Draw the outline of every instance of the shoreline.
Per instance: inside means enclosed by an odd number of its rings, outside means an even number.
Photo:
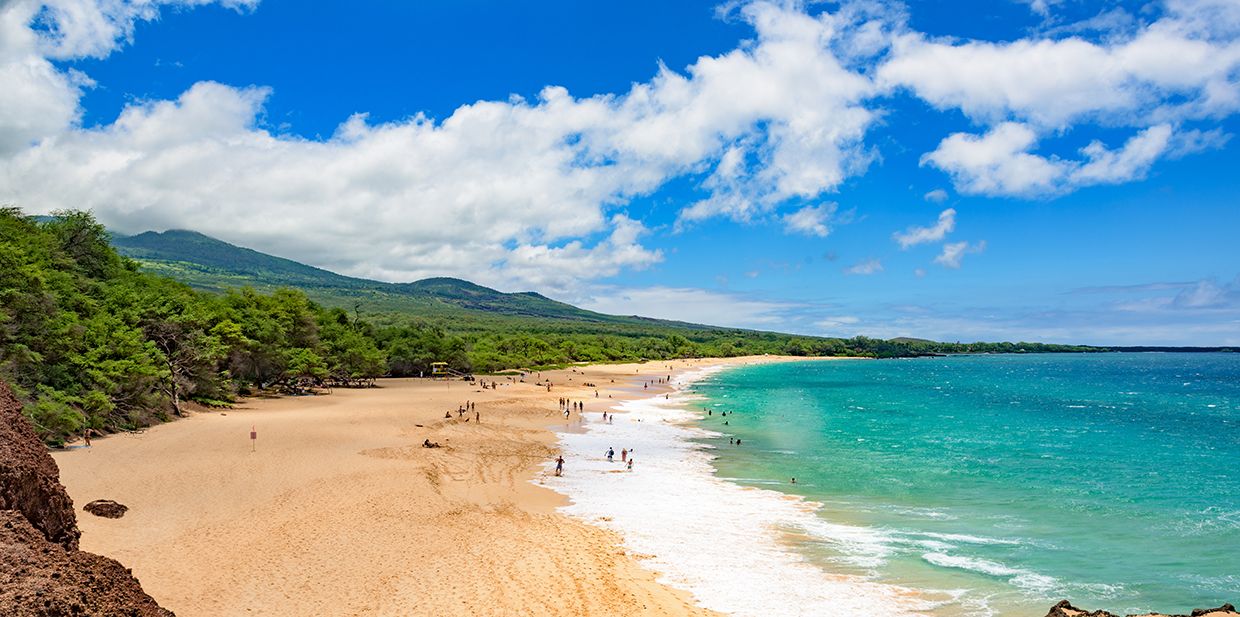
[[[92,447],[54,452],[63,482],[78,507],[95,499],[115,499],[131,508],[124,518],[114,520],[80,515],[83,548],[121,560],[161,604],[181,615],[500,615],[527,612],[554,615],[714,615],[696,605],[688,593],[665,585],[624,546],[617,534],[557,512],[568,499],[537,482],[540,473],[555,456],[558,397],[585,401],[587,415],[648,392],[639,389],[643,381],[707,364],[805,359],[762,357],[583,366],[528,375],[525,382],[498,376],[499,388],[483,390],[466,383],[403,379],[382,380],[378,389],[337,390],[330,395],[247,400],[231,410],[208,410],[137,433],[95,439]],[[442,417],[467,400],[474,401],[482,423]],[[555,383],[550,392],[534,383],[541,376]],[[443,443],[443,448],[421,448],[422,439]],[[248,439],[251,426],[259,433],[254,444]]]
[[[691,393],[694,383],[736,366],[710,366],[678,374],[670,391],[618,403],[614,408],[620,412],[614,424],[589,424],[586,431],[560,434],[561,448],[582,468],[550,483],[573,500],[559,511],[620,534],[629,549],[643,556],[642,564],[661,575],[659,580],[691,594],[702,606],[731,615],[915,615],[932,609],[941,602],[922,591],[869,581],[865,577],[831,572],[808,562],[783,540],[790,533],[816,532],[852,544],[861,559],[878,545],[866,541],[865,530],[828,522],[817,515],[818,507],[803,496],[744,486],[717,477],[711,464],[713,447],[700,440],[720,434],[697,425],[703,414],[689,406],[703,397]],[[641,446],[636,455],[640,462],[634,472],[626,472],[618,457],[622,444]],[[614,447],[618,458],[610,463],[598,453]]]

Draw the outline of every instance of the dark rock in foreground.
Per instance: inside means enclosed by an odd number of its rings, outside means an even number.
[[[1172,616],[1158,613],[1150,613],[1139,615],[1131,615],[1127,617],[1225,617],[1240,616],[1236,611],[1234,606],[1230,604],[1225,604],[1220,607],[1211,609],[1195,609],[1188,615],[1177,614]],[[1052,608],[1046,617],[1120,617],[1112,613],[1102,610],[1089,612],[1072,606],[1067,600],[1063,600]]]
[[[43,443],[38,439],[29,423],[21,414],[22,407],[7,384],[0,382],[0,510],[16,510],[50,541],[71,550],[77,549],[80,533],[76,526],[76,519],[72,502],[59,481],[59,470]]]
[[[115,519],[120,518],[127,512],[128,507],[112,500],[101,499],[92,501],[82,508],[84,510],[96,516]]]
[[[53,617],[79,615],[150,617],[172,617],[172,613],[162,608],[144,591],[128,569],[112,559],[78,550],[79,533],[72,502],[59,481],[59,469],[21,413],[21,406],[6,383],[0,382],[0,604],[6,617]]]

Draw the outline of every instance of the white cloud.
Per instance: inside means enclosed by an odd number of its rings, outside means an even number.
[[[936,223],[930,227],[924,227],[912,226],[903,232],[893,233],[893,239],[904,249],[920,244],[940,241],[955,228],[955,220],[956,210],[949,208],[940,213]]]
[[[792,232],[821,237],[825,237],[830,234],[834,216],[838,208],[837,204],[831,203],[814,206],[807,206],[785,216],[783,220],[787,229]]]
[[[1058,181],[1065,176],[1064,164],[1027,152],[1037,141],[1036,133],[1026,125],[1015,123],[1002,123],[982,136],[963,133],[956,133],[942,140],[936,150],[923,156],[920,162],[935,166],[952,175],[957,190],[966,194],[1033,195],[1056,191]]]
[[[941,203],[947,200],[949,196],[946,190],[940,188],[929,191],[922,197],[927,201],[935,203]]]
[[[0,198],[42,213],[57,208],[91,208],[103,222],[122,231],[182,227],[350,274],[396,281],[447,273],[506,287],[536,285],[553,290],[658,261],[659,254],[643,248],[632,229],[641,225],[617,214],[632,197],[651,192],[672,178],[709,169],[708,197],[680,213],[684,224],[719,215],[742,221],[765,215],[790,199],[812,199],[864,168],[870,156],[860,142],[874,115],[860,103],[873,92],[868,79],[842,66],[829,47],[837,25],[831,13],[811,16],[791,7],[755,1],[740,11],[756,31],[756,39],[720,56],[700,58],[682,74],[662,66],[654,78],[621,94],[574,98],[564,88],[548,87],[534,100],[482,101],[461,107],[441,121],[421,116],[386,124],[371,124],[363,114],[345,120],[330,139],[312,140],[271,133],[261,120],[268,89],[199,82],[176,99],[131,103],[113,123],[90,129],[76,128],[78,91],[42,57],[34,56],[64,100],[56,114],[36,113],[37,107],[15,110],[13,118],[50,118],[35,128],[0,124],[0,176]],[[96,6],[84,0],[65,1],[53,15],[59,25],[42,52],[62,57],[105,54],[132,34],[134,21],[157,15],[158,2]],[[820,235],[828,230],[828,206],[791,214],[790,229]],[[15,13],[9,7],[2,25],[29,39],[31,11]]]
[[[1143,178],[1156,160],[1171,153],[1172,144],[1180,143],[1190,149],[1201,149],[1219,141],[1217,137],[1203,138],[1199,133],[1176,139],[1171,125],[1159,124],[1140,131],[1117,150],[1110,150],[1098,140],[1081,149],[1081,160],[1069,160],[1031,153],[1037,142],[1037,134],[1027,125],[1007,121],[980,136],[966,133],[956,133],[942,140],[936,150],[921,157],[922,164],[934,166],[951,174],[957,190],[963,193],[999,196],[1027,196],[1054,195],[1085,186],[1126,182]]]
[[[965,240],[960,242],[950,243],[944,244],[940,255],[935,258],[935,262],[947,268],[954,269],[960,268],[963,257],[967,254],[974,253],[979,253],[985,250],[986,246],[985,240],[976,244],[971,244]]]
[[[42,49],[49,58],[64,59],[89,57],[104,58],[122,43],[131,42],[136,22],[156,20],[162,7],[187,8],[216,4],[236,10],[254,9],[261,0],[90,0],[13,0],[13,4],[42,9],[41,21],[46,27],[40,41]]]
[[[845,269],[845,274],[856,275],[872,275],[883,271],[883,266],[880,260],[875,258],[871,258],[859,262]]]
[[[1149,128],[1135,135],[1118,151],[1110,151],[1099,141],[1092,142],[1081,151],[1089,160],[1073,171],[1067,179],[1072,184],[1079,185],[1123,182],[1144,176],[1152,164],[1166,151],[1173,130],[1168,124],[1160,124]]]
[[[1235,74],[1240,65],[1240,43],[1235,39],[1240,28],[1231,19],[1234,3],[1171,2],[1165,15],[1128,37],[1096,43],[1076,36],[1061,39],[1023,38],[1008,42],[962,41],[929,38],[921,33],[906,32],[893,39],[890,58],[878,71],[878,80],[888,88],[907,88],[940,109],[957,108],[976,120],[993,123],[1012,118],[1044,127],[1062,128],[1083,119],[1138,125],[1230,113],[1240,108],[1240,87]],[[1200,18],[1203,4],[1210,4],[1229,17],[1208,23]]]
[[[1042,16],[1049,16],[1050,12],[1050,5],[1057,4],[1062,0],[1016,0],[1022,3],[1028,4],[1032,11]]]
[[[579,305],[590,310],[621,315],[636,315],[730,327],[753,328],[782,322],[786,310],[794,308],[792,304],[746,299],[737,295],[692,288],[655,286],[643,288],[602,287],[594,290],[577,300]]]
[[[623,214],[626,203],[680,177],[701,178],[702,198],[679,211],[676,229],[713,217],[782,222],[789,232],[825,236],[842,221],[831,205],[814,205],[878,156],[864,141],[884,95],[903,88],[941,108],[958,108],[988,128],[950,135],[921,160],[950,174],[959,193],[1036,196],[1143,177],[1156,160],[1220,145],[1228,138],[1218,130],[1184,128],[1239,110],[1240,10],[1218,0],[1173,0],[1154,22],[1102,42],[1031,37],[1003,43],[935,39],[909,30],[900,10],[873,3],[845,3],[834,12],[809,13],[800,2],[742,2],[728,5],[753,28],[754,38],[723,54],[702,57],[681,71],[660,65],[652,78],[621,92],[578,98],[562,88],[548,87],[531,100],[482,101],[462,106],[445,118],[416,117],[384,124],[370,123],[364,114],[344,119],[329,139],[308,139],[272,132],[263,122],[266,87],[199,82],[173,100],[132,102],[112,124],[81,128],[79,102],[91,79],[53,61],[104,57],[133,38],[136,24],[157,18],[162,8],[207,5],[214,0],[12,0],[0,3],[0,91],[8,95],[0,104],[0,198],[41,213],[58,208],[91,208],[103,222],[122,231],[184,227],[349,274],[397,281],[447,273],[506,288],[536,286],[552,291],[659,262],[663,255],[642,245],[644,226]],[[1035,151],[1039,137],[1085,122],[1137,127],[1128,143],[1114,150],[1093,142],[1074,160]],[[253,9],[258,0],[219,0],[215,3],[238,10]],[[939,188],[924,197],[941,202],[948,194]],[[943,220],[918,234],[939,234]]]
[[[94,84],[87,76],[75,70],[60,70],[51,61],[86,57],[103,58],[131,39],[136,22],[156,19],[162,6],[188,7],[215,3],[216,0],[136,0],[99,2],[91,0],[7,0],[0,3],[0,92],[4,93],[0,107],[0,157],[17,152],[40,140],[54,136],[77,123],[80,117],[79,101],[83,89]],[[239,10],[254,7],[259,0],[219,0],[219,4]],[[37,30],[30,27],[36,19],[41,27]]]
[[[1125,21],[1111,16],[1097,24],[1063,25],[1053,31],[1078,33],[1056,39],[1051,32],[1003,42],[935,38],[907,30],[893,37],[888,60],[877,69],[877,83],[887,89],[907,89],[939,109],[957,109],[990,128],[983,136],[955,133],[922,159],[951,174],[960,192],[991,195],[1037,196],[1062,194],[1087,185],[1126,182],[1143,177],[1157,158],[1219,146],[1226,138],[1221,132],[1179,128],[1186,122],[1216,119],[1240,111],[1240,11],[1236,2],[1223,0],[1171,0],[1153,20],[1144,24],[1124,13]],[[1030,153],[1040,134],[1065,133],[1081,123],[1136,127],[1135,135],[1118,151],[1094,142],[1083,148],[1081,161]],[[1122,29],[1106,28],[1099,41],[1081,36],[1103,23],[1126,24]],[[1047,15],[1048,2],[1029,1],[1035,11]]]
[[[1221,285],[1214,280],[1206,279],[1198,281],[1194,285],[1179,292],[1172,300],[1171,305],[1177,308],[1199,309],[1208,308],[1220,308],[1227,307],[1240,308],[1240,275],[1232,283]]]

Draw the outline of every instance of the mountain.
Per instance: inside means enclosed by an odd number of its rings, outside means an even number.
[[[388,318],[401,315],[448,318],[465,317],[481,318],[503,316],[549,319],[569,322],[626,326],[654,326],[700,330],[717,328],[679,322],[602,314],[553,300],[534,292],[505,293],[460,279],[444,277],[430,278],[409,283],[389,283],[351,277],[228,243],[194,231],[170,230],[163,232],[146,232],[131,236],[113,235],[112,244],[122,254],[139,262],[144,269],[180,280],[196,288],[218,292],[246,285],[265,292],[284,286],[299,289],[321,304]]]

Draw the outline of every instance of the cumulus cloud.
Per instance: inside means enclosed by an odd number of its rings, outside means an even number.
[[[1025,124],[1007,122],[999,125],[982,136],[965,133],[955,133],[942,140],[936,150],[923,156],[920,163],[932,165],[952,175],[957,190],[968,194],[1031,195],[1056,191],[1058,181],[1065,176],[1063,163],[1027,152],[1037,141],[1037,134]]]
[[[946,190],[940,189],[935,189],[926,193],[923,197],[927,202],[940,203],[947,200],[949,196]]]
[[[1025,38],[1007,42],[967,41],[930,37],[918,32],[906,32],[893,39],[890,58],[878,71],[879,82],[890,88],[906,88],[937,107],[959,109],[976,120],[991,123],[1011,118],[1043,127],[1062,128],[1078,120],[1093,119],[1137,125],[1205,117],[1234,112],[1240,105],[1240,84],[1235,73],[1240,66],[1240,42],[1236,41],[1235,3],[1217,2],[1169,2],[1164,16],[1125,38],[1095,42],[1076,36],[1064,38]],[[1220,14],[1218,21],[1201,20],[1202,12]]]
[[[904,231],[893,234],[893,238],[904,250],[920,244],[940,241],[955,228],[955,209],[949,208],[940,213],[936,223],[929,227],[912,226]]]
[[[11,156],[0,162],[0,196],[39,212],[68,207],[93,209],[103,222],[124,231],[182,226],[354,275],[401,281],[433,274],[455,274],[494,284],[567,288],[575,277],[595,278],[655,262],[661,257],[640,244],[640,224],[622,215],[624,204],[676,177],[708,171],[702,187],[707,197],[681,212],[684,224],[719,215],[745,221],[768,214],[787,201],[812,199],[864,168],[870,156],[860,142],[874,115],[861,102],[872,93],[870,80],[843,66],[830,49],[838,18],[828,13],[812,16],[789,6],[753,1],[740,9],[757,38],[724,55],[702,57],[682,72],[661,66],[653,78],[623,93],[577,98],[561,87],[546,87],[535,100],[482,101],[461,107],[442,121],[424,116],[374,125],[363,114],[344,120],[331,138],[311,140],[269,132],[261,120],[268,89],[199,82],[174,100],[145,101],[128,105],[113,123],[90,129],[75,127],[78,91],[64,85],[72,78],[35,55],[66,100],[57,116],[19,108],[14,118],[51,118],[39,127],[0,126],[0,142]],[[42,53],[59,57],[103,54],[132,34],[134,20],[153,18],[160,3],[140,2],[78,13],[65,9],[46,13],[56,23]],[[826,235],[832,206],[810,206],[788,216],[790,231]],[[34,12],[6,10],[3,26],[29,38]],[[243,9],[251,3],[233,0],[225,4]]]
[[[94,85],[88,76],[74,70],[60,70],[51,61],[89,57],[102,59],[131,39],[136,22],[156,19],[162,6],[186,7],[216,3],[239,10],[253,8],[259,0],[138,0],[99,2],[92,0],[6,0],[0,3],[0,92],[4,93],[0,108],[0,157],[17,152],[42,139],[53,136],[77,123],[80,116],[79,102],[83,88]]]
[[[1182,148],[1197,149],[1210,146],[1216,138],[1203,138],[1198,132],[1177,139],[1170,124],[1159,124],[1140,131],[1118,149],[1108,149],[1102,142],[1095,140],[1080,150],[1081,159],[1074,160],[1032,153],[1038,141],[1036,132],[1026,124],[1004,122],[982,135],[955,133],[942,140],[936,149],[922,157],[921,163],[939,168],[951,175],[957,190],[963,193],[999,196],[1038,196],[1059,194],[1084,186],[1119,183],[1144,178],[1155,161],[1169,153],[1174,144],[1185,144]]]
[[[711,217],[782,223],[788,232],[824,237],[842,221],[834,206],[820,202],[877,158],[864,138],[880,116],[881,96],[906,90],[942,109],[959,109],[983,128],[947,136],[921,163],[947,172],[961,194],[1050,196],[1087,186],[1142,178],[1157,160],[1221,145],[1228,137],[1217,129],[1189,127],[1239,110],[1240,11],[1222,0],[1173,0],[1151,21],[1105,41],[1035,35],[1002,43],[929,37],[909,29],[901,10],[882,3],[850,2],[816,14],[802,4],[759,0],[729,3],[727,11],[751,26],[754,38],[723,54],[702,57],[685,68],[653,66],[653,76],[621,92],[579,98],[560,87],[546,87],[535,97],[469,103],[442,118],[419,117],[374,124],[364,114],[342,119],[333,136],[313,139],[271,132],[263,121],[266,87],[199,82],[172,100],[133,101],[111,124],[81,128],[79,102],[91,79],[58,61],[106,56],[133,38],[136,24],[157,18],[161,9],[215,3],[238,10],[252,9],[259,0],[9,0],[0,4],[0,199],[41,213],[58,208],[92,208],[103,222],[121,231],[185,227],[348,274],[396,281],[447,273],[506,288],[535,286],[550,291],[570,289],[580,281],[651,266],[664,257],[643,245],[646,228],[624,213],[629,201],[686,176],[699,192],[678,214],[674,228],[682,230]],[[1066,157],[1037,150],[1039,137],[1088,122],[1133,127],[1133,135],[1120,147],[1092,143]],[[916,240],[950,232],[940,224],[904,232]],[[948,197],[940,188],[924,196],[935,203]]]
[[[837,204],[832,203],[813,206],[807,206],[785,216],[783,220],[787,229],[792,232],[820,237],[827,237],[831,232],[831,226],[838,208]]]
[[[965,240],[960,242],[948,243],[943,245],[941,253],[935,258],[935,262],[947,268],[954,269],[960,269],[964,255],[974,253],[979,253],[985,250],[987,242],[983,241],[975,244],[971,244]]]
[[[1081,34],[1102,25],[1069,24],[1056,30],[1073,34],[1056,38],[1051,32],[1003,42],[938,38],[907,30],[892,37],[889,59],[876,70],[880,87],[907,90],[940,109],[957,109],[989,129],[982,135],[956,132],[922,160],[951,174],[958,191],[975,194],[1029,196],[1062,194],[1084,186],[1140,180],[1157,159],[1217,146],[1227,138],[1216,131],[1180,128],[1188,122],[1214,119],[1240,111],[1240,10],[1235,2],[1220,0],[1171,0],[1154,20],[1143,24],[1126,13],[1125,29],[1106,28],[1100,40],[1090,40]],[[1063,134],[1083,122],[1137,129],[1125,145],[1115,151],[1096,141],[1083,148],[1077,161],[1030,152],[1040,136],[1053,132]],[[1048,2],[1030,2],[1035,10],[1046,15]],[[1113,15],[1102,21],[1114,25],[1121,22]]]
[[[859,262],[845,269],[845,273],[851,275],[872,275],[883,271],[883,266],[880,260],[875,258],[870,258]]]

